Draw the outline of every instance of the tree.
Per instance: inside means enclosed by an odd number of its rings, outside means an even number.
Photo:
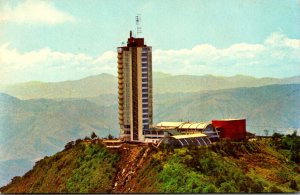
[[[298,189],[297,184],[295,180],[291,180],[290,183],[290,188],[294,190],[298,191]]]
[[[75,143],[74,141],[72,141],[68,142],[65,146],[65,150],[67,150],[73,147]]]
[[[114,136],[110,134],[108,135],[108,139],[114,139]]]
[[[268,137],[269,131],[268,129],[264,129],[265,135],[266,137],[267,135]]]
[[[83,141],[81,139],[77,139],[75,142],[75,145],[77,145]]]
[[[270,192],[273,193],[282,193],[283,191],[274,185],[272,187],[271,185]]]
[[[208,186],[204,187],[203,192],[206,193],[213,193],[217,192],[217,189],[215,185],[213,184],[208,184],[206,185]]]
[[[283,137],[285,135],[281,134],[280,134],[276,132],[272,135],[273,139],[279,139]]]
[[[290,150],[291,154],[290,155],[290,159],[295,162],[298,163],[300,162],[300,137],[299,137],[295,135],[293,136],[296,136],[291,139]]]
[[[91,137],[92,139],[97,138],[98,138],[98,137],[95,132],[92,132]]]
[[[238,191],[235,187],[235,183],[233,181],[229,181],[227,182],[223,182],[220,187],[219,190],[221,193],[235,192],[239,192]]]

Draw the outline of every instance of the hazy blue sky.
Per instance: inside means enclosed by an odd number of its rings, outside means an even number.
[[[298,0],[199,0],[151,0],[147,1],[137,0],[79,0],[37,1],[33,0],[25,1],[8,1],[0,0],[0,71],[1,83],[19,82],[32,80],[57,81],[80,78],[94,74],[107,73],[116,74],[116,47],[128,39],[129,29],[135,30],[135,15],[140,13],[142,17],[143,36],[147,44],[153,46],[153,66],[155,71],[162,71],[174,74],[194,74],[199,75],[210,74],[230,76],[237,74],[244,74],[259,77],[285,77],[300,75],[300,4]]]

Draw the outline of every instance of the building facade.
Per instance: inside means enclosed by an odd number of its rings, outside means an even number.
[[[127,46],[117,47],[118,55],[118,85],[119,111],[120,137],[122,140],[131,141],[145,141],[145,135],[149,134],[150,128],[152,128],[153,119],[152,92],[152,47],[144,44],[144,38],[136,38],[132,36],[132,32],[130,30],[130,36],[128,39]]]

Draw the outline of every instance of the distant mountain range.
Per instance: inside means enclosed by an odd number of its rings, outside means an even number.
[[[0,91],[22,99],[32,99],[45,98],[49,99],[64,98],[80,98],[93,97],[102,94],[116,94],[117,90],[117,82],[116,78],[112,75],[106,74],[102,74],[100,75],[87,77],[79,80],[59,82],[48,83],[37,81],[27,82],[18,84],[10,85],[3,87]]]
[[[202,92],[192,93],[166,93],[155,96],[154,103],[154,122],[167,121],[189,121],[211,121],[212,119],[233,118],[247,118],[247,130],[258,135],[263,135],[265,134],[263,130],[267,129],[269,131],[270,135],[275,132],[286,133],[289,129],[293,130],[300,129],[300,84],[290,84],[288,85],[271,85],[259,87],[228,89]]]
[[[68,141],[89,136],[94,131],[98,136],[103,137],[110,133],[117,137],[118,129],[116,121],[117,115],[117,109],[116,105],[109,107],[105,107],[84,99],[68,100],[53,100],[45,99],[21,100],[5,94],[0,94],[0,182],[0,186],[9,180],[12,176],[22,174],[31,167],[36,160],[61,150]]]
[[[22,99],[32,99],[45,98],[49,99],[72,98],[82,98],[95,97],[104,94],[117,94],[117,77],[109,74],[102,74],[88,77],[79,80],[49,83],[36,81],[4,86],[0,91]],[[274,84],[289,84],[296,83],[300,84],[300,76],[281,79],[273,78],[258,78],[242,75],[238,75],[230,77],[226,77],[209,75],[200,76],[186,75],[174,75],[158,72],[154,72],[153,84],[154,84],[153,90],[155,94],[180,92],[184,93],[189,92],[196,92],[210,90],[226,89],[244,87],[255,87]]]
[[[1,134],[0,139],[0,155],[2,160],[8,160],[15,159],[25,154],[27,158],[32,159],[42,157],[46,154],[50,154],[61,149],[62,146],[68,141],[89,135],[94,131],[100,136],[107,136],[110,129],[115,136],[119,134],[114,130],[118,129],[116,121],[117,113],[116,105],[108,107],[100,106],[90,101],[82,99],[72,100],[49,100],[45,99],[27,100],[21,100],[5,94],[0,94],[0,119],[1,123],[0,130]]]
[[[300,76],[293,77],[281,79],[273,78],[257,78],[249,76],[242,75],[238,75],[230,77],[217,76],[209,75],[200,76],[188,75],[176,75],[174,76],[165,74],[161,75],[161,73],[154,77],[154,93],[172,93],[177,92],[175,93],[182,92],[184,93],[189,92],[197,92],[211,90],[228,89],[232,88],[247,87],[256,87],[275,84],[296,84],[294,83],[300,84]]]
[[[30,82],[6,87],[5,92],[10,94],[0,93],[0,186],[8,182],[12,176],[23,174],[33,164],[35,160],[54,153],[62,149],[66,142],[87,136],[93,131],[101,137],[110,133],[117,136],[119,132],[117,116],[117,82],[116,77],[106,74],[102,74],[75,81],[70,81],[55,83]],[[204,76],[175,76],[157,72],[154,76],[154,122],[187,120],[194,121],[207,121],[220,118],[247,118],[247,130],[259,134],[264,134],[263,130],[268,129],[271,135],[275,130],[285,132],[300,128],[300,84],[288,84],[292,83],[299,83],[299,77],[284,79],[259,79],[243,76],[228,77]],[[274,85],[268,84],[281,83]]]

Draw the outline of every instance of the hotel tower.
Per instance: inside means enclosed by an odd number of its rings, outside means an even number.
[[[152,126],[152,116],[153,112],[152,103],[152,47],[144,44],[144,38],[134,38],[130,30],[130,36],[128,39],[127,46],[119,47],[117,48],[118,54],[118,81],[119,115],[119,122],[121,130],[120,138],[127,141],[144,141],[146,136],[150,133],[150,129]]]

